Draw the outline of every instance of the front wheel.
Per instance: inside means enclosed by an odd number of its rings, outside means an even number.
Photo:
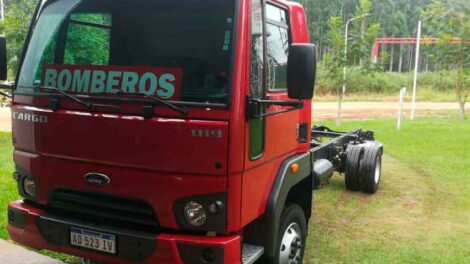
[[[300,206],[293,204],[288,204],[284,209],[281,218],[281,222],[279,230],[278,249],[274,263],[277,264],[301,264],[303,260],[304,251],[307,233],[307,226],[305,214]]]
[[[81,260],[80,258],[80,263],[83,264],[100,264],[100,263],[87,259],[82,258]]]

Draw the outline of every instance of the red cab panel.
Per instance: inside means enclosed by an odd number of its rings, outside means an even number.
[[[225,175],[227,163],[228,122],[221,121],[188,120],[172,118],[155,118],[145,119],[139,116],[129,116],[113,114],[94,113],[79,111],[61,110],[54,112],[50,110],[35,107],[21,106],[14,106],[13,111],[13,128],[16,150],[67,159],[168,172],[213,175]]]

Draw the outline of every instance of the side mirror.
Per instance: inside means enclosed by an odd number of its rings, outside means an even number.
[[[288,94],[289,98],[301,100],[313,98],[314,89],[316,77],[316,50],[314,44],[292,44],[289,50],[288,63],[287,76]]]
[[[6,80],[8,79],[7,58],[6,36],[0,36],[0,80]]]

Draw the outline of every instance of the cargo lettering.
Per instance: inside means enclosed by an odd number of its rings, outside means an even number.
[[[18,120],[35,123],[47,123],[48,121],[48,120],[47,116],[43,115],[39,115],[27,113],[17,112],[12,112],[12,117],[14,120]]]

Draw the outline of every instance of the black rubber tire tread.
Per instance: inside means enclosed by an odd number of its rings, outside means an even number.
[[[377,192],[380,182],[381,176],[376,184],[375,179],[375,172],[377,163],[377,159],[380,159],[380,164],[381,166],[383,151],[383,144],[376,142],[370,142],[363,147],[365,148],[363,158],[360,164],[359,172],[361,179],[361,190],[366,193],[373,194]]]
[[[345,181],[346,189],[352,191],[357,191],[361,190],[360,176],[359,169],[361,160],[363,156],[364,150],[364,145],[360,144],[354,145],[349,145],[347,149],[348,154],[347,155],[345,167]]]
[[[302,208],[296,204],[287,202],[282,213],[281,218],[279,229],[279,233],[278,240],[276,246],[277,249],[280,249],[280,244],[286,229],[291,225],[294,221],[298,223],[301,229],[302,235],[302,244],[303,246],[301,254],[302,254],[302,258],[299,264],[303,263],[303,258],[305,250],[305,246],[307,234],[307,223],[306,218],[304,212]],[[286,264],[284,263],[280,263],[279,256],[280,252],[281,251],[277,250],[274,260],[270,261],[270,263],[275,264]]]
[[[87,259],[84,259],[82,258],[80,263],[83,264],[99,264],[101,263],[97,262]]]

